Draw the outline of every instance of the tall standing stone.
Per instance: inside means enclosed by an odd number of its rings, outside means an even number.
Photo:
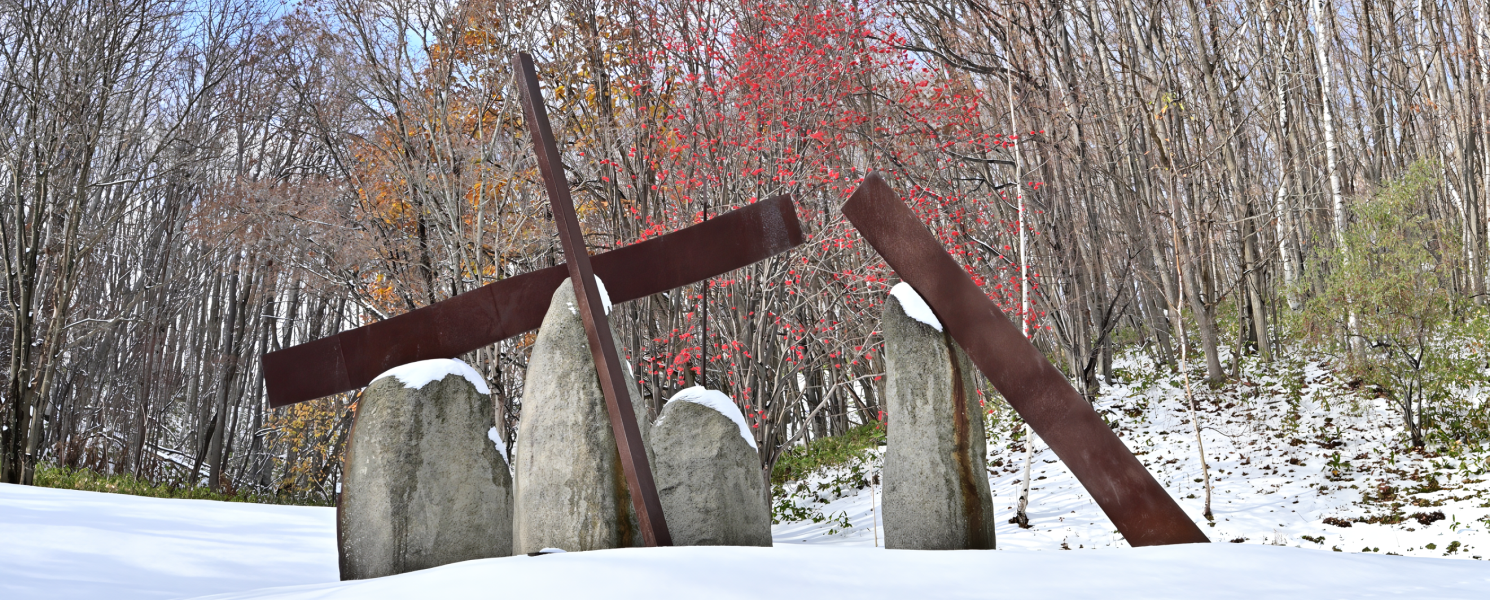
[[[440,359],[417,362],[390,370],[372,382],[359,400],[345,459],[342,490],[337,513],[341,576],[343,580],[379,577],[474,559],[511,555],[512,526],[511,477],[494,430],[494,414],[485,383],[474,369],[460,361]]]
[[[521,418],[514,453],[514,551],[527,554],[548,548],[578,551],[637,546],[644,544],[620,460],[605,401],[570,281],[566,281],[555,291],[533,347],[525,381]],[[648,420],[634,383],[628,379],[628,387],[649,459],[651,455]]]
[[[888,427],[883,472],[883,509],[886,547],[902,549],[991,549],[995,547],[993,504],[985,466],[985,439],[971,363],[923,301],[907,284],[896,285],[883,313],[881,328],[885,344]]]
[[[772,545],[770,512],[764,501],[765,491],[757,448],[743,416],[732,400],[722,393],[697,386],[680,391],[666,404],[652,432],[652,443],[657,455],[654,470],[660,499],[674,544],[680,546],[724,545],[768,547]]]

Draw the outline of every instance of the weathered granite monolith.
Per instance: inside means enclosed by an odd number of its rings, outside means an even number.
[[[418,362],[393,369],[373,381],[360,398],[345,458],[342,488],[337,513],[341,579],[346,580],[385,576],[467,560],[511,555],[512,527],[511,477],[494,430],[494,412],[485,383],[476,371],[459,360],[438,359]]]
[[[643,541],[622,468],[599,380],[570,282],[564,282],[554,294],[533,347],[525,382],[521,419],[514,451],[514,552],[529,553],[549,548],[577,551],[640,546]],[[634,384],[628,380],[629,393],[650,459],[649,420]]]
[[[985,466],[985,437],[971,363],[915,291],[903,283],[896,286],[886,304],[881,323],[886,363],[887,443],[883,471],[883,513],[886,548],[902,549],[991,549],[995,547],[993,504]]]
[[[660,499],[674,544],[680,546],[726,545],[741,546],[772,546],[771,514],[764,500],[765,492],[758,451],[743,416],[732,400],[721,392],[692,387],[678,392],[665,406],[652,432],[652,443],[657,458],[653,464]]]

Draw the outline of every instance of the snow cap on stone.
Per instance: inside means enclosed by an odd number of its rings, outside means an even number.
[[[702,386],[693,386],[680,391],[670,398],[668,402],[683,401],[702,405],[713,409],[735,422],[738,426],[742,436],[752,449],[757,449],[756,443],[743,415],[731,398],[721,392],[707,389]]]
[[[892,287],[890,295],[898,300],[906,315],[915,320],[930,326],[939,332],[944,330],[941,324],[929,306],[917,292],[905,282],[901,282]]]
[[[491,427],[487,433],[488,439],[492,441],[505,462],[510,466],[511,462],[508,455],[508,449],[506,444],[502,438],[499,430],[495,427]]]
[[[389,377],[396,378],[405,388],[421,389],[430,383],[441,380],[452,374],[462,376],[468,381],[482,394],[491,394],[483,377],[473,368],[459,359],[431,359],[410,363],[393,368],[375,377],[374,382]]]
[[[602,301],[605,314],[610,314],[612,310],[613,305],[603,282],[599,276],[595,274],[595,281]],[[577,314],[577,309],[575,303],[569,302],[568,307],[572,314]],[[580,290],[575,290],[575,296],[577,297],[581,294]]]

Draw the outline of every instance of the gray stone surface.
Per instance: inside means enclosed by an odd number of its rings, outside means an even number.
[[[513,544],[515,553],[531,553],[547,547],[575,551],[640,546],[643,542],[624,476],[599,381],[570,282],[565,281],[554,294],[534,345],[525,381],[521,420],[513,453],[515,486],[514,501]],[[650,423],[633,382],[628,386],[645,444],[649,437]]]
[[[680,546],[724,545],[768,547],[772,545],[770,511],[762,499],[765,493],[758,452],[744,440],[737,423],[712,408],[691,402],[676,400],[666,405],[652,433],[652,440],[657,457],[654,468],[660,499],[674,544]]]
[[[950,336],[907,316],[898,299],[889,297],[880,326],[885,343],[888,432],[883,471],[883,516],[886,548],[906,549],[991,549],[995,547],[993,504],[985,466],[985,439],[974,379],[975,369]]]
[[[337,513],[341,576],[343,580],[385,576],[467,560],[511,555],[512,533],[511,480],[507,464],[487,436],[495,421],[490,399],[461,375],[452,374],[414,390],[391,376],[377,380],[367,388],[359,402],[345,460],[342,492]]]

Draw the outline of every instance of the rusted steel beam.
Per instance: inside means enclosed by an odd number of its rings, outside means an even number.
[[[400,365],[433,358],[452,358],[540,327],[552,293],[568,275],[567,266],[563,265],[515,276],[416,310],[355,329],[264,355],[262,361],[270,407],[278,407],[361,388],[384,371]],[[779,196],[720,215],[706,222],[592,257],[594,270],[606,284],[613,302],[617,304],[683,286],[752,264],[800,245],[804,239],[791,197]]]
[[[528,128],[533,138],[539,169],[545,182],[562,245],[565,251],[569,277],[575,288],[576,301],[587,335],[623,468],[644,541],[649,546],[671,546],[672,542],[660,502],[612,335],[568,186],[554,136],[550,126],[531,56],[520,52],[513,63]]]
[[[1070,469],[1132,546],[1209,542],[1205,535],[1062,375],[979,288],[910,209],[878,174],[871,173],[840,210],[904,281],[923,297],[945,328],[1006,399]]]

